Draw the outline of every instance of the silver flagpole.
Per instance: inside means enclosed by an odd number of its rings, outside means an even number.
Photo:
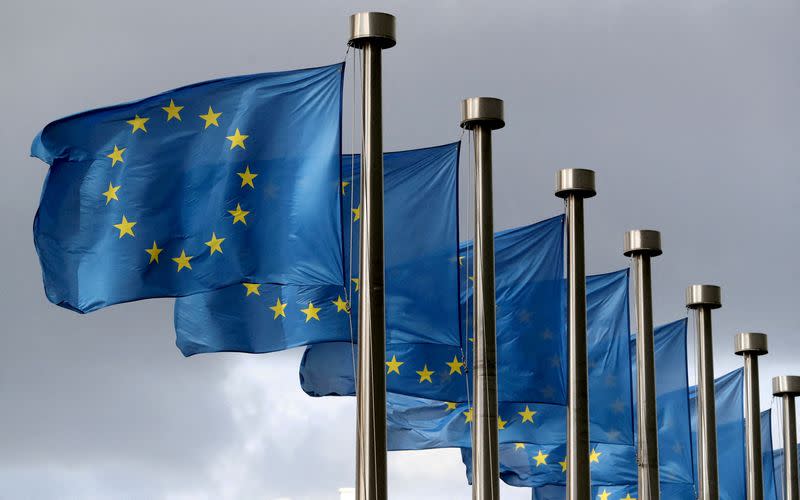
[[[475,147],[475,193],[474,280],[474,319],[473,376],[474,398],[472,435],[473,441],[472,463],[473,467],[473,479],[472,496],[473,500],[495,500],[499,498],[499,456],[498,451],[496,342],[495,319],[495,278],[492,186],[492,156],[491,131],[504,127],[504,109],[502,100],[488,97],[475,97],[461,101],[461,127],[473,131]]]
[[[798,482],[798,464],[796,418],[795,397],[800,395],[800,376],[779,376],[772,379],[772,385],[773,395],[782,397],[783,423],[784,471],[784,500],[800,500],[800,486]]]
[[[768,353],[767,337],[764,333],[738,333],[735,338],[735,353],[744,357],[744,385],[747,455],[747,500],[763,500],[762,449],[761,444],[759,379],[758,356]]]
[[[361,183],[360,284],[358,330],[357,416],[356,495],[358,500],[383,500],[387,498],[386,467],[386,415],[384,263],[383,220],[383,173],[381,51],[396,45],[395,16],[375,11],[351,15],[349,45],[361,49],[363,58],[362,103],[363,138],[361,168]]]
[[[695,310],[697,343],[697,414],[698,474],[699,500],[718,500],[719,496],[718,478],[714,379],[711,310],[721,307],[721,288],[713,285],[690,285],[686,291],[686,307]]]
[[[638,441],[637,445],[638,483],[639,499],[644,500],[658,500],[660,496],[658,460],[658,435],[655,380],[654,340],[651,275],[651,258],[662,254],[660,232],[652,230],[633,230],[625,233],[624,240],[624,255],[632,258],[635,289],[637,328],[636,345]]]
[[[586,322],[586,285],[584,235],[584,216],[583,199],[595,196],[595,171],[584,169],[562,169],[557,172],[555,195],[566,200],[568,333],[568,372],[569,384],[567,418],[567,500],[591,500],[589,421],[588,377]]]

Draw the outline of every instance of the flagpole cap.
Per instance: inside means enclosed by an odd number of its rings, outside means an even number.
[[[349,21],[349,38],[348,45],[361,49],[366,42],[372,42],[382,49],[387,49],[396,45],[396,18],[392,15],[380,12],[360,12],[350,16]]]
[[[643,229],[641,230],[631,230],[626,232],[624,236],[624,249],[623,254],[626,256],[638,255],[657,256],[662,254],[660,231]]]
[[[800,395],[800,376],[783,375],[785,376],[772,377],[772,388],[774,396],[796,396]]]
[[[719,286],[711,285],[690,285],[686,290],[686,307],[692,309],[704,307],[711,309],[721,308],[721,290]]]
[[[566,198],[570,195],[576,195],[582,198],[589,198],[596,195],[595,182],[595,171],[587,169],[570,168],[572,169],[562,169],[557,172],[556,177],[556,185],[555,196],[562,198]]]
[[[465,129],[471,130],[478,124],[486,126],[493,130],[505,127],[504,114],[504,103],[501,99],[490,97],[473,97],[462,100],[461,105],[461,121],[460,126]]]
[[[744,332],[736,335],[734,340],[735,346],[735,352],[737,355],[752,354],[757,356],[767,354],[768,350],[767,335],[762,333],[748,332]]]

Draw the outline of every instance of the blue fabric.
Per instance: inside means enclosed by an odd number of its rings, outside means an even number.
[[[763,411],[760,415],[760,427],[762,450],[762,467],[763,489],[764,500],[779,500],[778,493],[776,487],[776,481],[773,450],[771,419],[771,409]]]
[[[144,298],[188,295],[246,281],[315,285],[342,283],[342,253],[338,191],[340,179],[341,128],[341,101],[344,64],[315,68],[228,78],[191,85],[133,102],[80,113],[48,124],[33,141],[31,153],[50,165],[34,224],[34,241],[41,263],[46,294],[51,302],[84,313],[110,305]],[[157,259],[145,251],[151,248]]]
[[[456,198],[459,142],[436,147],[384,154],[385,258],[387,343],[425,342],[435,338],[449,355],[448,347],[459,352],[457,247],[458,235]],[[231,351],[257,353],[269,352],[318,342],[349,341],[357,321],[357,300],[350,301],[349,296],[357,296],[355,284],[359,254],[359,212],[360,156],[346,154],[342,158],[343,182],[340,191],[343,227],[345,282],[330,286],[261,285],[255,294],[240,283],[217,291],[179,298],[175,306],[175,326],[178,346],[185,355],[207,352]],[[310,304],[319,309],[318,320],[302,313]],[[276,316],[274,308],[278,300],[285,305],[284,316]],[[355,302],[349,315],[344,306],[337,307],[334,302]],[[348,348],[346,355],[348,368],[352,369],[351,353]]]
[[[785,465],[784,448],[774,450],[773,454],[774,460],[774,471],[777,499],[784,499],[784,485],[783,483],[784,479]],[[797,444],[798,455],[800,455],[800,444]],[[800,472],[800,459],[798,462],[798,468]]]
[[[559,216],[528,226],[498,233],[495,238],[497,306],[497,332],[499,397],[501,401],[541,401],[559,403],[564,402],[564,345],[560,317],[563,306],[562,282],[563,264],[562,241],[563,217]],[[450,319],[460,325],[462,335],[461,342],[452,343],[448,335],[443,335],[441,328],[425,330],[430,332],[424,343],[390,335],[387,344],[387,360],[402,363],[396,370],[387,371],[387,388],[389,392],[437,400],[463,403],[467,401],[467,388],[470,381],[465,367],[470,365],[471,335],[465,325],[472,325],[466,309],[472,299],[468,291],[471,247],[465,243],[461,248],[461,314],[455,313]],[[308,348],[301,363],[300,376],[303,389],[313,396],[354,394],[351,344],[316,344]],[[622,282],[627,277],[614,275],[602,279],[616,284],[617,293],[611,302],[627,304]],[[421,379],[420,373],[426,370],[431,371],[430,381]],[[626,380],[621,380],[620,386],[625,387]],[[435,300],[445,300],[447,294]]]
[[[743,410],[743,369],[738,369],[720,377],[715,380],[715,404],[716,418],[718,471],[720,495],[720,500],[739,500],[746,498],[745,475],[745,434]],[[691,386],[690,391],[690,406],[692,418],[692,441],[697,443],[696,426],[697,419],[696,412],[696,386]],[[697,462],[695,447],[695,463]]]

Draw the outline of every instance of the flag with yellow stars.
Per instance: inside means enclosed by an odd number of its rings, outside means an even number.
[[[244,281],[301,285],[338,285],[342,283],[342,246],[339,204],[343,63],[317,68],[225,78],[186,86],[144,99],[69,116],[47,125],[33,141],[32,154],[50,165],[34,224],[34,240],[42,267],[46,295],[51,302],[84,313],[117,303],[153,297],[183,296],[217,289]]]
[[[457,208],[456,201],[459,142],[441,146],[407,151],[386,153],[384,157],[384,212],[386,322],[388,342],[429,342],[435,339],[451,352],[459,352],[458,295],[458,269],[454,264],[458,241]],[[260,353],[324,342],[347,341],[356,336],[360,281],[358,276],[360,213],[360,156],[342,155],[342,183],[334,187],[334,194],[341,198],[341,212],[343,243],[344,280],[336,286],[306,286],[247,283],[238,284],[215,291],[177,299],[175,309],[175,323],[178,346],[185,355],[207,352],[230,351]],[[420,366],[415,368],[425,384],[439,384],[443,369]],[[309,319],[303,312],[311,302],[320,311]],[[407,370],[398,365],[398,372]]]

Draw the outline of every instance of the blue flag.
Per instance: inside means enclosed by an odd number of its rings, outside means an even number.
[[[387,342],[425,342],[433,336],[459,351],[457,246],[458,238],[456,198],[459,142],[436,147],[384,154],[385,255]],[[335,285],[279,285],[263,283],[241,283],[216,291],[179,298],[175,306],[175,324],[178,346],[185,355],[207,352],[231,351],[257,353],[269,352],[321,342],[350,341],[356,333],[357,300],[349,300],[360,292],[358,275],[360,207],[359,195],[360,159],[358,155],[342,156],[343,182],[337,189],[343,201],[335,207],[341,210],[345,280]]]
[[[774,472],[777,497],[779,499],[785,498],[784,493],[784,483],[785,463],[784,448],[774,450],[773,454],[774,460]],[[798,454],[800,454],[800,444],[797,445]],[[800,462],[799,460],[798,465],[800,472]]]
[[[779,500],[778,493],[776,486],[776,480],[774,460],[772,436],[771,415],[771,410],[769,409],[760,413],[760,427],[762,451],[762,467],[763,489],[764,500]]]
[[[342,251],[338,191],[340,181],[341,103],[344,64],[317,68],[228,78],[191,85],[137,101],[73,115],[48,124],[33,141],[31,154],[50,164],[34,224],[34,241],[41,263],[46,294],[50,302],[85,313],[116,303],[154,297],[181,296],[212,290],[244,281],[303,285],[342,284]]]
[[[719,490],[720,500],[739,500],[746,497],[745,476],[745,434],[743,410],[743,372],[741,368],[715,379],[714,383],[716,420]],[[697,442],[696,428],[697,420],[696,395],[697,386],[691,386],[690,391],[690,402],[692,417],[692,436],[693,442]]]
[[[496,262],[497,316],[499,399],[507,401],[564,401],[564,346],[560,314],[563,310],[562,279],[563,269],[562,246],[563,218],[559,216],[528,226],[498,233],[495,238]],[[461,314],[456,310],[447,318],[458,332],[453,339],[450,328],[420,323],[415,327],[427,333],[420,342],[407,335],[402,338],[387,333],[387,390],[393,393],[464,404],[468,399],[471,334],[467,326],[472,324],[467,310],[471,303],[469,262],[471,251],[470,244],[463,244],[458,258],[461,275]],[[317,344],[307,349],[301,364],[300,376],[303,389],[313,396],[355,394],[351,347],[349,343]],[[435,300],[447,300],[450,295],[441,295]],[[454,289],[452,297],[458,300],[459,292]],[[387,309],[387,322],[392,319]]]

